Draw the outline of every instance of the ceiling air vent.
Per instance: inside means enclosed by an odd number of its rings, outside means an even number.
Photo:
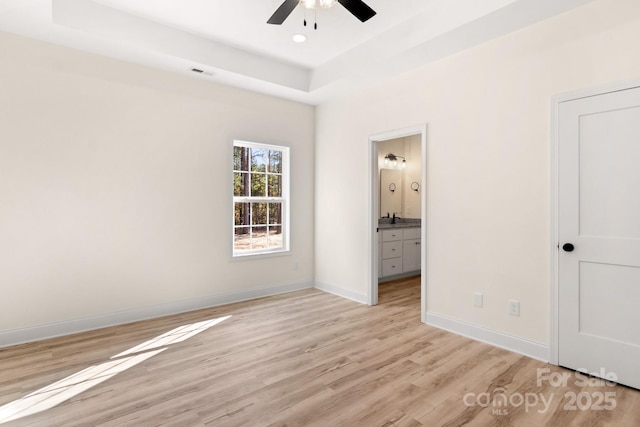
[[[207,76],[213,76],[214,74],[214,72],[208,71],[193,67],[189,70],[195,73]]]

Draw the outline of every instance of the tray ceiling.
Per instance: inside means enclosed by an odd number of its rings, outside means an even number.
[[[1,0],[0,5],[0,30],[178,73],[312,104],[317,104],[375,83],[584,4],[591,0],[365,0],[378,14],[363,24],[338,4],[328,10],[306,11],[306,21],[319,23],[316,31],[312,25],[304,26],[305,10],[299,5],[282,26],[266,24],[267,20],[283,1],[279,0]],[[304,34],[307,42],[295,43],[291,38],[296,34]],[[198,74],[191,72],[192,67],[205,71]]]

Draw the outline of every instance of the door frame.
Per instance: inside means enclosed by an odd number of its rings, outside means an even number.
[[[559,204],[558,178],[559,174],[558,152],[559,148],[559,107],[562,103],[584,98],[602,95],[608,93],[627,90],[636,88],[640,88],[640,80],[615,83],[563,93],[552,97],[551,104],[551,191],[550,252],[551,256],[550,263],[551,282],[550,297],[550,308],[551,312],[549,350],[549,364],[559,365],[559,276],[558,266],[560,253],[558,208]]]
[[[379,185],[378,162],[378,143],[389,140],[415,135],[421,135],[421,161],[422,165],[421,178],[421,230],[421,321],[426,324],[426,253],[427,241],[426,212],[426,200],[427,188],[426,184],[427,136],[427,123],[376,134],[369,136],[369,203],[368,228],[370,230],[368,242],[369,247],[367,301],[368,305],[378,305],[378,273],[379,269],[378,238]]]

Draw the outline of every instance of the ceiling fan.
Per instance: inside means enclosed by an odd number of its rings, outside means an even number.
[[[293,11],[297,5],[302,3],[307,9],[315,9],[317,2],[321,7],[326,8],[330,7],[337,1],[362,22],[364,22],[376,15],[376,12],[361,0],[285,0],[266,23],[270,24],[281,25]]]

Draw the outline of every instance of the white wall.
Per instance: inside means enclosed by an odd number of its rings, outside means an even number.
[[[0,33],[0,95],[0,341],[10,332],[158,306],[169,307],[178,302],[184,307],[221,295],[285,285],[313,286],[314,107],[308,106],[142,67],[10,35]],[[291,146],[292,163],[291,255],[253,260],[231,261],[231,147],[233,138]],[[69,327],[83,327],[81,320]]]
[[[417,219],[421,218],[421,196],[422,190],[420,187],[417,192],[411,189],[411,184],[414,182],[421,183],[422,177],[422,160],[421,149],[422,139],[421,135],[413,135],[405,138],[405,155],[407,159],[407,165],[404,170],[403,199],[403,216],[407,218],[412,218]]]
[[[368,136],[428,122],[426,244],[427,311],[544,345],[549,345],[550,250],[550,100],[554,94],[612,82],[640,78],[640,57],[637,45],[640,35],[640,3],[636,0],[601,0],[413,71],[357,95],[320,106],[317,111],[316,170],[316,281],[364,298],[367,291],[368,251]],[[521,300],[521,317],[507,316],[507,299]],[[484,309],[473,308],[473,291],[484,291]]]

